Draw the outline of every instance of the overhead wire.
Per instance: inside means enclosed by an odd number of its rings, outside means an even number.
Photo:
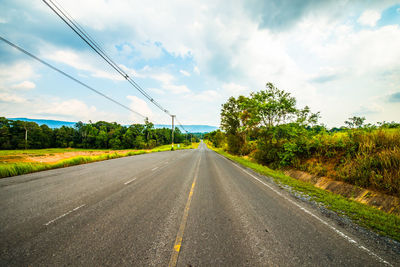
[[[70,79],[83,86],[101,96],[126,109],[135,114],[143,118],[148,119],[147,116],[145,116],[134,110],[112,98],[99,91],[79,80],[70,75],[54,66],[47,62],[41,59],[29,52],[20,47],[8,40],[0,36],[0,40],[20,51],[50,68],[56,71]]]
[[[93,50],[99,55],[115,70],[122,76],[136,89],[151,102],[167,115],[171,116],[170,112],[166,109],[153,98],[139,85],[119,66],[108,56],[100,46],[72,17],[62,8],[60,4],[51,0],[43,0],[44,3],[59,17],[85,42],[89,45],[92,50]]]
[[[182,130],[186,132],[187,135],[189,133],[183,126],[178,119],[175,118],[178,123],[178,124],[181,128]]]

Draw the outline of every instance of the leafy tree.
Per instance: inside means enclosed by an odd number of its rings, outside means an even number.
[[[8,120],[4,117],[0,117],[0,149],[17,149],[30,148],[67,147],[92,148],[110,148],[114,149],[135,148],[152,148],[158,145],[171,144],[171,129],[164,128],[160,129],[154,129],[154,125],[146,119],[145,124],[134,124],[127,127],[114,122],[112,123],[101,121],[94,123],[90,122],[87,124],[80,122],[76,123],[74,127],[68,127],[64,126],[57,129],[52,129],[45,125],[40,126],[33,122],[16,121]],[[176,144],[186,140],[187,136],[183,134],[177,127],[174,136]],[[27,143],[25,145],[25,135],[27,129],[28,135]]]
[[[242,119],[247,119],[247,117],[243,115],[243,102],[247,101],[243,96],[236,99],[234,97],[230,97],[226,103],[222,105],[221,116],[221,129],[226,132],[226,138],[228,145],[228,150],[235,154],[241,154],[241,151],[246,141],[245,124]]]
[[[266,89],[255,93],[251,93],[249,100],[244,104],[249,111],[252,123],[255,125],[261,125],[267,127],[272,127],[280,124],[289,122],[298,112],[296,108],[296,99],[286,92],[277,88],[271,83],[266,83]]]
[[[345,124],[350,128],[361,128],[363,126],[365,119],[366,121],[365,117],[360,117],[354,116],[345,121]]]
[[[0,117],[0,149],[11,149],[12,147],[11,141],[10,124],[9,120],[3,117]]]

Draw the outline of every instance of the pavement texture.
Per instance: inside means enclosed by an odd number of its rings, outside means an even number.
[[[206,148],[202,142],[198,149],[145,154],[8,178],[0,180],[0,266],[255,266],[400,266],[400,254],[387,244],[360,234],[327,217],[313,206],[294,197],[276,185],[268,178],[241,167]]]

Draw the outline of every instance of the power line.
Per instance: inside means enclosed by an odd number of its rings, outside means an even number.
[[[70,75],[59,69],[47,62],[41,59],[20,47],[4,38],[0,35],[0,40],[1,40],[11,46],[27,55],[43,64],[56,71],[74,81],[80,84],[90,90],[100,95],[109,100],[122,107],[143,118],[147,119],[147,117],[119,102],[104,94],[90,86],[77,79]]]
[[[168,110],[164,108],[153,98],[139,85],[120,67],[107,55],[97,42],[93,40],[93,39],[61,6],[60,4],[56,4],[51,0],[43,0],[44,3],[59,17],[84,41],[89,45],[92,50],[93,50],[99,55],[114,69],[122,76],[136,89],[151,102],[161,110],[165,113],[171,116]]]
[[[179,125],[182,129],[182,130],[186,132],[187,135],[188,133],[188,132],[179,121],[179,120],[175,118]]]

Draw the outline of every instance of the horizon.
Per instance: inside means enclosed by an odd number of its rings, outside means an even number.
[[[6,117],[6,119],[11,120],[20,120],[25,119],[29,120],[42,121],[52,121],[59,122],[76,123],[80,120],[76,121],[56,120],[51,119],[47,119],[29,118],[24,117],[10,118]],[[203,124],[183,124],[183,126],[206,126],[215,127],[219,128],[219,126]],[[107,121],[105,122],[114,123],[114,122],[119,124],[121,124],[115,121]],[[170,124],[153,124],[156,125],[172,125]],[[86,124],[90,122],[79,121],[85,124]],[[101,121],[105,121],[103,120],[98,120],[100,121],[91,122],[94,123]],[[143,123],[131,123],[134,124],[145,124]],[[132,124],[128,124],[126,125],[130,125]],[[176,124],[175,126],[177,127]]]

